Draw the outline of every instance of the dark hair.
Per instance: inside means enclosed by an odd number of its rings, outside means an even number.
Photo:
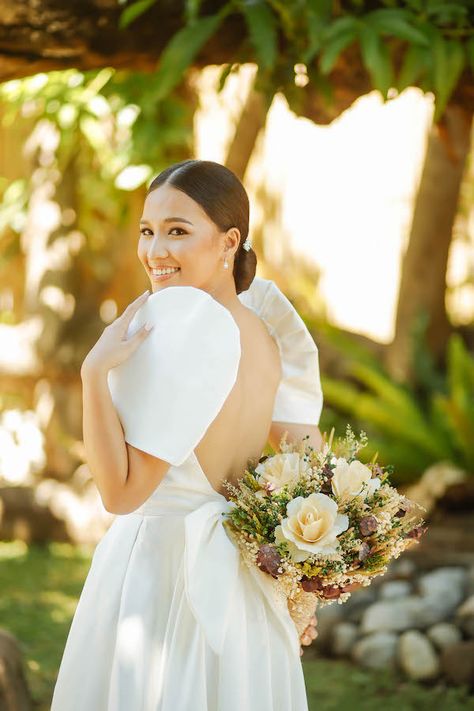
[[[245,189],[238,177],[229,169],[223,165],[213,161],[189,159],[174,164],[163,170],[152,181],[147,190],[147,195],[153,190],[166,183],[180,190],[198,203],[223,233],[232,227],[238,227],[241,237],[239,246],[235,254],[233,272],[237,295],[249,288],[255,276],[257,261],[256,255],[253,249],[246,250],[242,247],[249,230],[249,200]]]

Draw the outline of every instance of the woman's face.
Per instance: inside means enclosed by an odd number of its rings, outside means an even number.
[[[210,291],[215,287],[220,279],[232,277],[233,255],[239,244],[239,231],[235,227],[223,234],[207,215],[198,203],[181,191],[165,183],[152,191],[146,198],[140,225],[140,235],[137,252],[151,282],[153,293],[167,286],[180,285],[193,286]],[[228,269],[223,270],[223,261],[225,254],[229,265]],[[165,270],[170,267],[172,272],[160,274],[160,270]]]

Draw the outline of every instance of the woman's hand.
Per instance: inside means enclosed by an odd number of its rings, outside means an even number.
[[[107,372],[129,358],[139,345],[151,331],[146,329],[146,324],[131,337],[127,339],[126,334],[130,323],[134,315],[147,299],[150,292],[147,290],[129,304],[121,315],[105,327],[99,339],[87,355],[81,366],[81,375],[90,368],[96,371]]]
[[[314,639],[319,635],[316,629],[317,621],[316,615],[313,615],[310,619],[310,621],[300,637],[301,644],[306,646],[311,644]],[[300,656],[302,656],[304,651],[301,645],[300,650]]]

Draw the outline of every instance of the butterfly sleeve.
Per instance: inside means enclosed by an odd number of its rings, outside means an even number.
[[[131,336],[147,322],[153,324],[154,328],[128,359],[108,372],[108,386],[122,425],[126,442],[175,466],[184,462],[195,448],[224,404],[237,378],[241,352],[239,328],[228,310],[204,290],[189,286],[173,286],[151,294],[134,315],[128,327],[127,337]]]
[[[255,277],[249,289],[239,294],[240,301],[250,308],[263,320],[272,336],[279,346],[282,366],[282,377],[277,391],[272,418],[273,422],[281,422],[318,425],[323,405],[323,395],[320,378],[318,348],[307,327],[293,305],[272,280]]]

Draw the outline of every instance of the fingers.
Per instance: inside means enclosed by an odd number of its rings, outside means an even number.
[[[133,350],[146,338],[153,328],[153,324],[145,323],[135,332],[133,336],[126,340],[131,345]]]
[[[123,329],[124,333],[126,332],[131,321],[136,312],[148,298],[150,292],[148,289],[140,295],[129,304],[119,318]]]
[[[311,638],[311,640],[315,640],[318,635],[318,633],[315,627],[310,627],[307,633]]]

